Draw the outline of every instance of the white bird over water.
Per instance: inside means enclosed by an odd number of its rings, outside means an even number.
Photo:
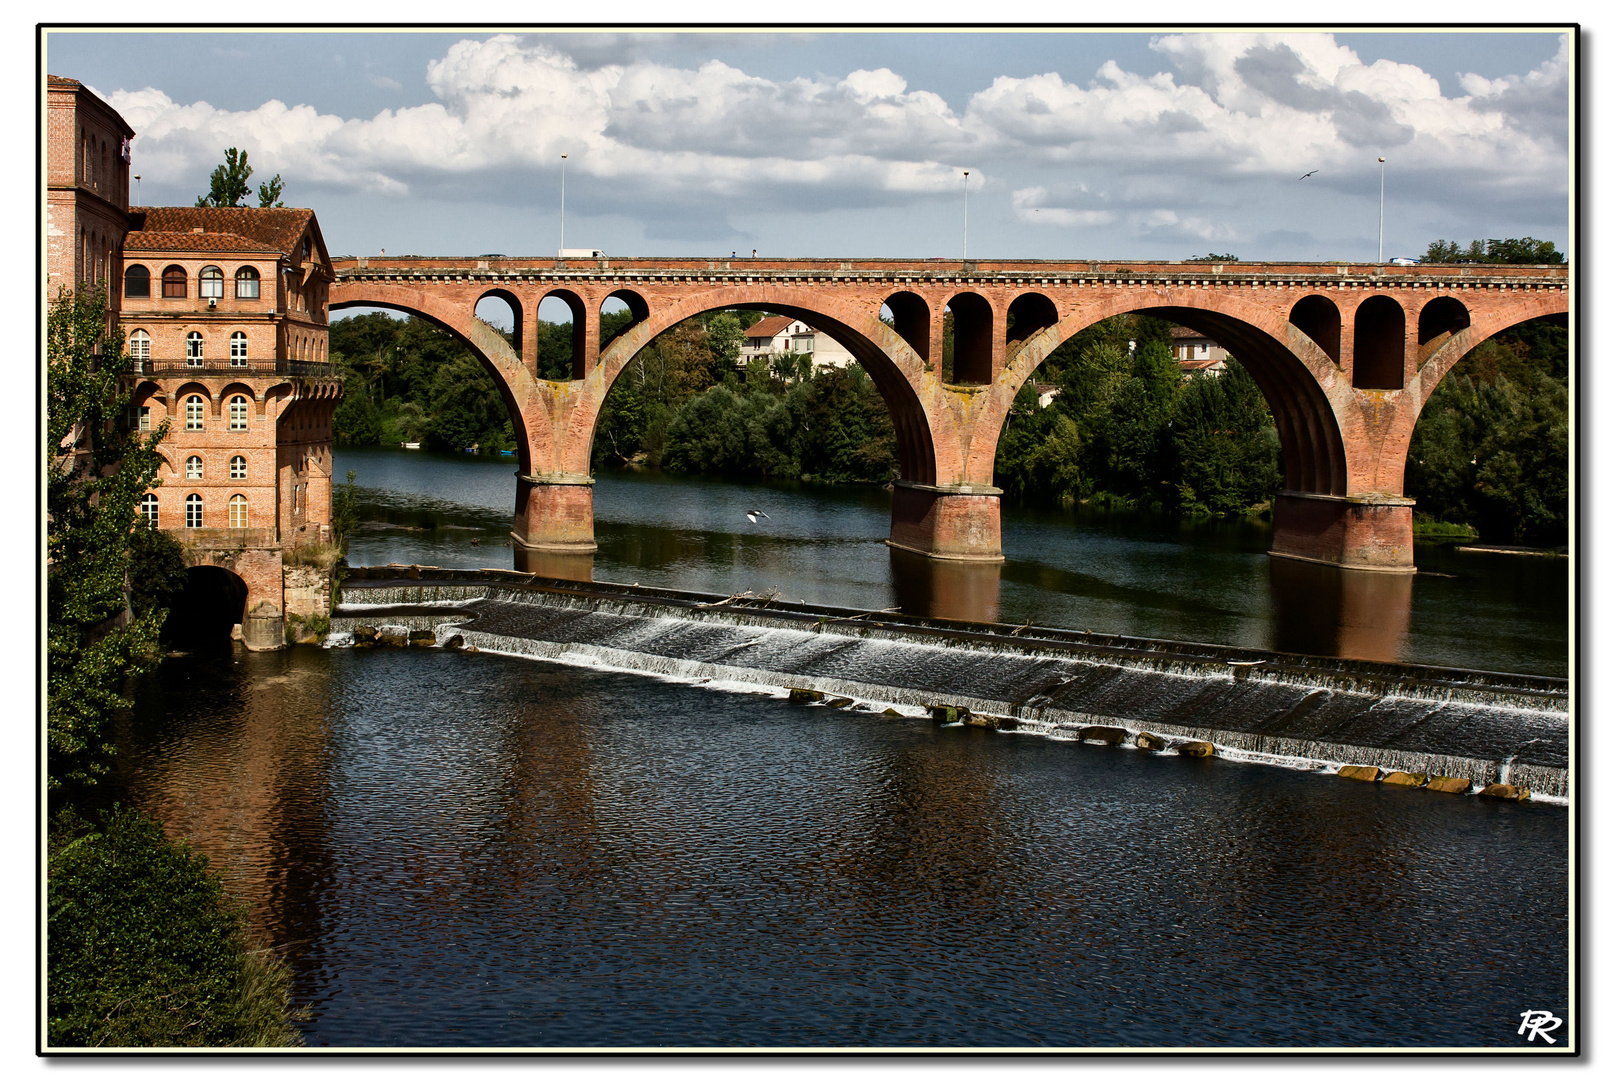
[[[746,512],[746,516],[751,523],[756,524],[760,518],[769,519],[769,515],[759,510],[750,510]]]

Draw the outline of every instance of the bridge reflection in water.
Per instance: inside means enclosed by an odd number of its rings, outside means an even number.
[[[1321,655],[1336,655],[1367,660],[1395,662],[1406,656],[1404,646],[1410,627],[1413,598],[1414,575],[1347,570],[1332,566],[1279,558],[1269,560],[1270,592],[1273,608],[1274,648],[1279,651]]]

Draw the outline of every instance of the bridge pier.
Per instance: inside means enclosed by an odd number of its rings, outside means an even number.
[[[897,479],[894,483],[892,518],[889,545],[937,559],[1002,562],[1000,523],[1000,489],[988,485],[966,484],[938,486]]]
[[[1413,498],[1379,493],[1339,496],[1283,491],[1274,499],[1272,556],[1337,566],[1348,569],[1413,574],[1412,547]]]
[[[560,473],[529,475],[518,472],[515,518],[511,536],[516,545],[530,550],[563,554],[589,554],[596,550],[593,527],[592,478],[584,474]]]

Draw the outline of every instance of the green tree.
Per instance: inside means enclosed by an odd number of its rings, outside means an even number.
[[[1179,508],[1185,513],[1224,515],[1240,513],[1273,496],[1281,483],[1278,468],[1279,440],[1262,393],[1246,369],[1231,357],[1222,376],[1196,375],[1183,387],[1172,408],[1172,428],[1176,452]]]
[[[277,173],[269,182],[260,184],[258,190],[259,208],[277,208],[285,206],[281,198],[283,190],[283,184],[281,176]]]
[[[197,198],[195,205],[199,207],[237,207],[250,191],[249,179],[253,171],[248,162],[248,155],[245,150],[239,151],[234,146],[226,149],[224,163],[215,168],[210,177],[210,188],[208,193]]]
[[[166,839],[158,823],[126,809],[113,809],[98,830],[69,812],[58,816],[51,833],[48,866],[48,1043],[62,1047],[238,1046],[291,1046],[302,1044],[289,1003],[291,975],[284,963],[265,951],[249,948],[245,910],[229,898],[205,859]]]
[[[1528,265],[1563,264],[1566,259],[1551,241],[1540,241],[1530,237],[1514,239],[1473,240],[1468,247],[1462,247],[1455,241],[1438,240],[1431,242],[1420,262],[1425,263],[1447,263],[1520,264]]]
[[[47,318],[47,418],[43,452],[46,481],[47,541],[47,721],[50,789],[92,784],[106,769],[111,750],[105,731],[113,711],[129,705],[121,691],[127,679],[155,664],[164,610],[154,607],[136,615],[129,608],[130,535],[135,528],[138,502],[146,490],[157,485],[161,457],[156,448],[168,432],[166,421],[145,437],[128,429],[128,396],[118,393],[118,372],[124,367],[121,333],[107,334],[107,300],[103,291],[87,294],[61,291]]]

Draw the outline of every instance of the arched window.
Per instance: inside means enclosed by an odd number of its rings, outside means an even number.
[[[229,401],[229,431],[243,431],[248,429],[248,399],[241,395],[234,395]]]
[[[229,465],[229,477],[232,479],[245,479],[247,475],[247,462],[245,457],[241,455],[236,455],[231,457]]]
[[[138,373],[145,370],[145,365],[150,359],[150,336],[143,330],[135,330],[129,337],[129,357],[132,363],[134,371]]]
[[[237,493],[231,496],[229,503],[229,527],[235,529],[248,528],[248,501],[245,495]]]
[[[216,299],[223,298],[224,292],[224,276],[222,270],[216,266],[209,266],[202,269],[199,276],[199,297],[206,299]]]
[[[203,461],[200,456],[194,455],[187,458],[185,465],[185,479],[190,480],[201,480],[204,476]]]
[[[196,431],[203,430],[204,425],[205,405],[204,399],[199,395],[191,395],[186,398],[185,409],[186,419],[184,428],[188,431]]]
[[[124,284],[124,297],[129,298],[149,298],[151,294],[151,277],[149,269],[143,265],[135,264],[126,268]]]
[[[140,514],[147,527],[154,529],[158,527],[158,497],[152,493],[147,493],[142,498],[140,504]]]
[[[193,493],[187,496],[185,502],[185,519],[187,528],[200,528],[203,524],[203,501],[201,495]]]
[[[186,356],[187,364],[191,366],[201,366],[204,356],[204,342],[201,333],[193,330],[186,335]]]
[[[236,272],[235,279],[236,299],[257,299],[260,295],[260,280],[258,272],[253,267],[242,267]]]
[[[231,334],[230,341],[230,357],[232,366],[246,366],[248,358],[248,342],[247,335],[241,331],[236,331]]]
[[[162,294],[164,298],[185,298],[187,294],[187,276],[183,267],[173,265],[163,270],[162,287]]]

